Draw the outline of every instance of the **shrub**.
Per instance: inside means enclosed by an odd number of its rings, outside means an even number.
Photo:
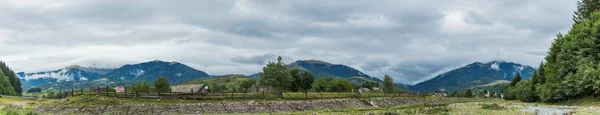
[[[495,103],[492,104],[482,104],[482,109],[493,110],[502,110],[507,109]]]

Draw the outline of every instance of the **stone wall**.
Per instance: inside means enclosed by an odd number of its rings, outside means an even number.
[[[386,106],[407,105],[426,103],[438,103],[444,101],[444,98],[436,99],[412,98],[381,98],[377,99],[330,99],[322,100],[300,101],[287,101],[265,102],[241,102],[219,103],[182,104],[157,105],[145,104],[130,104],[108,105],[81,106],[67,105],[63,105],[41,106],[35,109],[43,113],[58,114],[209,114],[254,113],[276,113],[293,112],[313,110],[330,109],[328,110],[350,108],[373,108]]]

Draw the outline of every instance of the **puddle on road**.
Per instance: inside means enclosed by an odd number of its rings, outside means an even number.
[[[562,115],[566,113],[568,113],[575,110],[575,108],[566,108],[552,107],[534,106],[529,106],[522,109],[521,110],[521,111],[531,113],[538,113],[538,115]]]

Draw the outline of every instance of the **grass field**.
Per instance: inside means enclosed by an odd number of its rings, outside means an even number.
[[[40,113],[38,113],[33,111],[34,108],[41,104],[47,103],[51,101],[52,100],[46,99],[31,99],[16,97],[11,97],[5,96],[0,98],[0,115],[18,115],[16,114],[23,115],[35,115]]]
[[[525,103],[518,101],[507,101],[499,99],[491,99],[471,98],[473,102],[461,103],[452,100],[435,104],[404,105],[398,106],[370,108],[350,108],[331,110],[313,110],[300,112],[286,113],[267,113],[270,114],[320,114],[439,114],[462,115],[478,114],[495,115],[511,115],[516,114],[523,115],[534,114],[522,112],[521,108],[529,106],[551,106],[574,105],[580,109],[574,110],[575,114],[600,114],[599,100],[592,97],[587,97],[576,100],[572,100],[559,103],[544,104],[542,103]],[[57,100],[49,99],[28,99],[16,97],[4,97],[0,98],[0,114],[37,114],[33,111],[36,106],[43,105],[77,105],[81,106],[92,105],[115,105],[124,103],[161,105],[164,104],[183,104],[206,103],[216,103],[239,102],[255,101],[260,102],[283,101],[294,100],[297,98],[305,97],[303,93],[287,93],[286,95],[292,99],[263,100],[261,99],[244,99],[204,100],[167,99],[146,99],[124,98],[119,98],[100,96],[90,96],[92,95],[71,97],[64,99]],[[493,110],[483,108],[483,105],[496,104],[505,109]],[[334,98],[342,94],[332,93],[323,93],[323,97]],[[308,96],[320,97],[320,93],[315,93]],[[368,95],[376,97],[380,97],[381,95],[374,93]]]

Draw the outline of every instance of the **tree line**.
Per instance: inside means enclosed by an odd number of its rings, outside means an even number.
[[[5,63],[5,62],[0,61],[0,94],[3,95],[20,95],[22,94],[22,90],[20,80],[14,72],[14,71],[9,68]]]
[[[311,90],[315,91],[328,92],[348,92],[358,87],[365,86],[363,87],[370,88],[375,87],[374,85],[379,84],[367,81],[359,85],[353,84],[349,81],[345,79],[329,77],[320,77],[315,81],[312,73],[308,72],[300,72],[299,69],[289,69],[282,61],[281,57],[278,57],[277,62],[270,62],[263,68],[263,72],[261,72],[258,81],[258,85],[265,87],[270,87],[275,88],[281,98],[283,91],[302,92],[306,93]],[[382,90],[387,93],[391,93],[395,92],[396,88],[394,87],[393,80],[389,75],[385,75],[384,80],[382,84]]]
[[[542,63],[530,80],[521,80],[520,77],[513,79],[509,87],[505,92],[507,99],[516,99],[527,102],[541,101],[544,102],[556,102],[576,98],[591,96],[598,97],[600,93],[600,32],[600,0],[583,0],[578,2],[578,6],[573,16],[574,23],[569,31],[564,35],[559,33],[549,49],[548,54],[545,58],[545,63]]]

